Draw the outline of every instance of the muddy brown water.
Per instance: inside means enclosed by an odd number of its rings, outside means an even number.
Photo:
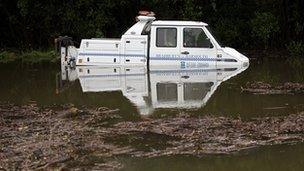
[[[262,63],[257,63],[253,61],[248,69],[227,81],[222,82],[208,100],[205,105],[201,102],[201,107],[194,108],[190,110],[185,110],[177,108],[169,108],[171,109],[161,108],[155,109],[152,114],[156,117],[165,117],[172,114],[179,113],[184,111],[196,115],[203,115],[208,114],[222,116],[231,116],[247,118],[262,116],[287,115],[298,111],[304,109],[304,94],[292,95],[257,95],[241,92],[241,87],[246,85],[247,82],[263,81],[272,84],[278,84],[286,82],[304,82],[303,70],[295,68],[289,65],[284,61],[273,61],[269,60]],[[79,80],[67,83],[57,95],[56,90],[56,76],[61,70],[56,66],[38,66],[34,67],[24,66],[23,67],[11,65],[9,66],[1,66],[0,69],[1,74],[0,91],[1,96],[0,101],[7,101],[18,104],[25,104],[33,100],[40,105],[62,104],[71,103],[77,106],[85,105],[95,107],[103,106],[114,109],[119,108],[124,118],[133,119],[138,117],[139,113],[135,105],[120,91],[87,92],[83,93]]]
[[[211,171],[236,171],[240,170],[252,171],[261,170],[278,171],[295,170],[299,171],[303,170],[304,166],[303,154],[304,150],[304,144],[300,144],[296,145],[284,145],[269,147],[265,147],[258,149],[247,150],[237,154],[225,155],[211,155],[198,157],[184,156],[164,157],[149,159],[119,159],[129,167],[121,170],[126,171],[139,171],[143,170],[156,171],[165,171],[169,170],[176,171],[185,171],[189,170],[196,171],[206,170]]]
[[[205,104],[200,107],[188,109],[174,108],[157,108],[152,111],[150,117],[155,118],[162,118],[183,113],[188,113],[196,116],[205,115],[226,116],[239,117],[244,119],[248,119],[256,117],[275,116],[282,116],[296,113],[304,110],[304,94],[290,95],[257,95],[241,92],[241,87],[246,85],[247,82],[252,82],[261,81],[273,84],[280,84],[286,82],[304,82],[303,69],[295,68],[290,65],[285,61],[277,61],[270,59],[262,62],[252,62],[250,66],[247,70],[228,80],[221,83]],[[110,109],[119,109],[119,114],[124,121],[136,120],[141,117],[138,107],[127,98],[121,91],[83,92],[83,88],[79,80],[66,84],[58,93],[58,74],[60,71],[60,67],[47,65],[41,66],[22,66],[21,64],[11,65],[4,65],[0,67],[0,101],[18,104],[26,104],[34,102],[41,106],[46,106],[56,104],[74,104],[78,109],[83,106],[98,107],[106,107]],[[125,166],[123,170],[301,170],[304,168],[303,151],[304,147],[302,143],[294,145],[281,145],[270,147],[265,147],[242,151],[240,153],[227,155],[207,155],[198,157],[190,156],[175,156],[150,158],[122,157],[118,159]],[[150,136],[146,139],[150,141],[155,141],[156,137]]]

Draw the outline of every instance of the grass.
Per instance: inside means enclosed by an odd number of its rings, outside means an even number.
[[[18,52],[4,51],[0,52],[0,63],[4,63],[5,64],[13,62],[20,61],[23,63],[33,64],[42,63],[55,63],[59,61],[58,54],[54,51],[42,51],[32,50],[34,51],[24,52]]]
[[[4,51],[2,52],[0,52],[0,63],[8,63],[16,61],[18,57],[17,57],[16,53],[12,52]]]

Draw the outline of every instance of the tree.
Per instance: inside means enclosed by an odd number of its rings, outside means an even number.
[[[254,37],[260,39],[260,41],[261,39],[266,50],[269,44],[268,42],[273,35],[279,31],[279,29],[278,22],[276,18],[272,13],[268,12],[261,12],[263,13],[257,12],[255,18],[251,20],[252,28],[252,33]]]

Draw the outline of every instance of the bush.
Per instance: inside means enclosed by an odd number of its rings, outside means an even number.
[[[54,52],[56,51],[34,51],[18,53],[6,51],[4,51],[0,53],[0,63],[8,63],[13,62],[19,60],[25,63],[31,64],[38,63],[48,62],[53,63],[58,61],[59,57],[57,53]]]
[[[32,52],[22,53],[20,57],[21,57],[22,61],[28,63],[34,63],[51,62],[56,62],[58,59],[58,55],[54,52],[56,51],[45,51],[47,52],[39,51],[30,51]]]
[[[287,62],[295,69],[303,72],[304,66],[304,43],[300,42],[292,41],[287,45],[287,49],[290,55],[290,58],[288,58]]]
[[[269,42],[268,42],[273,36],[273,35],[279,31],[279,25],[277,19],[272,13],[268,12],[261,12],[263,13],[258,12],[255,14],[255,18],[251,20],[252,30],[253,37],[255,37],[259,39],[263,42],[265,49],[268,47]]]
[[[304,60],[304,43],[300,42],[293,41],[291,42],[287,45],[287,49],[292,58],[303,58]]]
[[[17,58],[15,53],[14,52],[2,51],[4,52],[0,52],[0,63],[7,63],[15,61]]]

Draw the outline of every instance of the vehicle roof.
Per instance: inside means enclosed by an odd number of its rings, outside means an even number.
[[[163,26],[208,26],[208,24],[203,22],[193,21],[180,21],[164,20],[156,20],[158,21],[153,21],[152,26],[154,25]]]

